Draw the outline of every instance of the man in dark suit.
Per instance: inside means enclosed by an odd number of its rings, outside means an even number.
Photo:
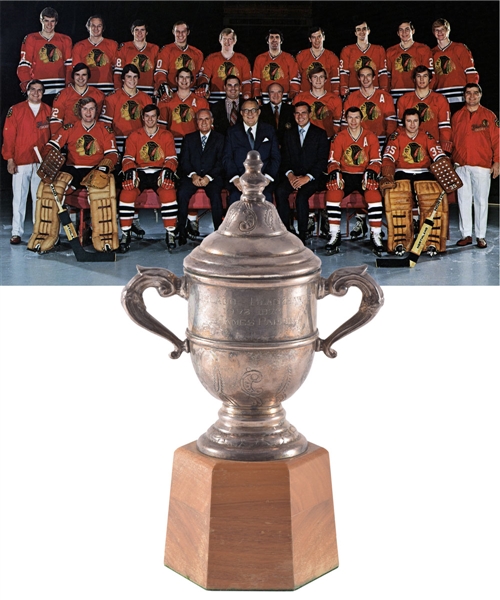
[[[260,114],[260,105],[256,99],[247,99],[242,105],[240,110],[243,121],[230,128],[227,133],[224,151],[224,166],[229,184],[229,204],[240,200],[242,189],[239,177],[245,172],[244,162],[252,149],[258,151],[263,163],[262,172],[270,182],[264,189],[264,195],[268,201],[273,202],[273,195],[274,183],[278,174],[281,158],[276,132],[272,126],[259,120]]]
[[[214,130],[225,135],[230,127],[241,121],[240,107],[241,97],[240,99],[241,83],[240,78],[235,75],[229,75],[224,82],[224,88],[226,97],[211,105],[211,109],[214,119]]]
[[[297,191],[296,202],[297,220],[300,239],[305,243],[307,235],[309,207],[308,200],[311,195],[325,187],[327,165],[329,150],[329,142],[325,131],[310,122],[310,106],[305,102],[298,102],[294,107],[294,118],[297,126],[285,132],[282,154],[283,156],[281,172],[284,174],[275,192],[277,208],[280,217],[287,228],[291,231],[290,216],[290,208],[288,198],[292,192]]]
[[[261,106],[261,120],[272,125],[276,129],[280,148],[282,145],[285,132],[295,126],[294,113],[293,107],[289,104],[283,102],[283,87],[278,83],[274,83],[269,86],[268,90],[270,102]]]
[[[199,189],[203,189],[210,200],[214,231],[222,224],[223,210],[221,193],[224,186],[223,173],[223,164],[224,136],[213,130],[213,117],[211,111],[207,109],[201,109],[196,115],[198,131],[186,135],[183,139],[179,160],[179,170],[181,177],[177,193],[179,246],[186,244],[187,238],[186,225],[190,197]]]

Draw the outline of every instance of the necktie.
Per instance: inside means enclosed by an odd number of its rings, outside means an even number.
[[[277,129],[279,122],[279,111],[278,106],[275,106],[274,109],[274,114],[276,126]]]
[[[250,127],[247,132],[251,148],[254,149],[254,145],[255,139],[252,130],[252,128]]]
[[[232,126],[237,122],[238,114],[237,108],[236,106],[236,102],[233,101],[230,116],[230,126]]]
[[[202,151],[204,151],[207,139],[207,137],[206,135],[202,135],[201,137]]]
[[[300,143],[302,147],[303,145],[305,132],[306,131],[302,128],[299,129],[300,137]]]

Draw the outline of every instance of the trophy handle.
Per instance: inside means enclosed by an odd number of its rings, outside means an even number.
[[[321,278],[317,298],[321,299],[328,295],[344,296],[350,287],[354,286],[360,289],[362,293],[362,299],[357,313],[339,327],[329,336],[325,340],[318,338],[316,345],[316,351],[323,351],[328,358],[336,358],[337,352],[331,347],[334,343],[372,320],[384,303],[384,298],[382,290],[373,278],[367,272],[367,264],[356,267],[348,267],[339,269],[333,272],[327,279]]]
[[[168,270],[161,268],[150,268],[137,266],[138,274],[130,280],[123,290],[121,299],[122,305],[131,319],[140,326],[170,341],[176,349],[170,353],[170,358],[174,359],[179,358],[183,351],[189,352],[189,343],[187,339],[182,341],[159,321],[148,313],[143,298],[143,294],[146,289],[151,287],[156,288],[161,297],[167,298],[176,294],[186,299],[188,298],[185,277],[180,278]]]

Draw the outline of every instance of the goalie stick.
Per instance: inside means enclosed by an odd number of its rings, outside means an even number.
[[[57,206],[59,219],[76,258],[78,262],[112,262],[116,261],[116,254],[113,252],[87,252],[81,244],[74,226],[68,211],[60,201],[52,181],[49,184]],[[43,160],[38,148],[35,145],[34,150],[41,164]]]
[[[397,257],[383,257],[376,259],[376,267],[414,267],[418,260],[433,227],[435,218],[440,205],[445,195],[445,191],[442,191],[438,198],[430,215],[425,219],[423,224],[408,255]]]

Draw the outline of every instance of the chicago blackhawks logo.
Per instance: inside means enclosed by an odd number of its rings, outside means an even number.
[[[355,144],[352,144],[345,150],[344,155],[345,161],[347,165],[352,166],[358,166],[363,164],[366,160],[365,154],[362,148]]]
[[[455,65],[451,59],[447,56],[443,55],[436,60],[434,64],[435,68],[436,75],[446,75],[450,73],[456,69]]]
[[[76,141],[76,152],[81,156],[92,156],[96,154],[99,150],[99,146],[97,141],[89,134],[85,134]]]
[[[395,63],[395,67],[398,72],[409,72],[413,70],[416,66],[414,59],[409,54],[403,53],[396,59]]]
[[[235,65],[229,61],[224,61],[218,68],[217,74],[220,79],[225,80],[229,75],[233,75],[239,77],[239,72]]]
[[[354,67],[356,72],[357,72],[362,68],[367,67],[371,67],[377,74],[377,69],[375,64],[369,56],[360,56],[356,61]]]
[[[137,54],[132,61],[132,65],[133,63],[138,68],[140,72],[147,72],[151,70],[152,69],[152,65],[149,59],[149,57],[143,54]]]
[[[367,101],[361,105],[360,110],[362,111],[363,119],[364,121],[368,120],[369,121],[374,121],[380,117],[381,113],[377,105],[372,102]]]
[[[421,103],[417,103],[414,107],[418,112],[420,117],[421,122],[428,122],[428,121],[433,119],[434,117],[434,113],[433,113],[428,105],[424,103],[420,102]]]
[[[311,120],[316,120],[320,121],[326,119],[330,114],[327,107],[321,102],[315,101],[311,106]]]
[[[195,67],[194,62],[190,56],[186,54],[183,53],[175,59],[175,69],[178,70],[182,68],[187,68],[192,72],[194,71]]]
[[[418,143],[414,142],[410,142],[404,149],[403,153],[403,157],[405,161],[409,164],[416,164],[422,162],[424,158],[424,153],[421,147]]]
[[[136,102],[132,100],[128,100],[125,104],[122,105],[120,112],[123,119],[127,121],[134,121],[140,119],[141,113],[140,107]]]
[[[191,122],[193,119],[193,113],[190,107],[185,104],[180,104],[174,109],[172,119],[177,123],[182,123]]]
[[[164,154],[162,150],[154,141],[149,141],[145,144],[144,144],[140,150],[140,158],[145,162],[156,162],[164,158]]]
[[[90,67],[102,67],[109,63],[109,60],[106,54],[102,51],[98,49],[92,49],[90,53],[86,57],[86,64]]]
[[[270,63],[264,67],[263,72],[263,79],[267,81],[275,81],[280,80],[284,78],[284,74],[280,66],[276,63]]]
[[[52,44],[45,44],[39,51],[39,56],[41,61],[45,63],[51,63],[59,61],[62,57],[62,54],[58,48]]]
[[[472,131],[476,132],[481,131],[488,129],[489,125],[489,123],[487,119],[483,119],[481,123],[480,124],[472,125]]]

